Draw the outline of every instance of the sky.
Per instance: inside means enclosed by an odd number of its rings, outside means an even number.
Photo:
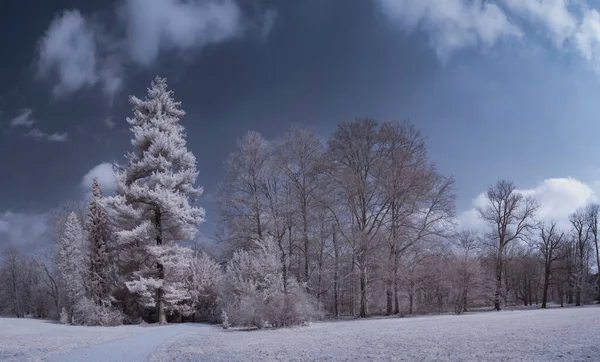
[[[593,0],[190,0],[46,1],[8,0],[0,1],[0,42],[4,48],[0,72],[0,245],[32,246],[45,239],[45,215],[66,200],[83,200],[95,175],[110,193],[112,178],[110,163],[123,161],[130,147],[126,118],[131,112],[127,95],[144,96],[146,88],[156,75],[165,76],[187,114],[182,123],[187,129],[189,147],[198,158],[199,181],[206,193],[198,202],[207,209],[207,221],[200,229],[202,237],[211,238],[216,221],[215,194],[224,175],[223,163],[245,131],[254,130],[273,140],[294,125],[310,126],[326,138],[341,121],[367,116],[380,120],[410,120],[426,137],[431,158],[442,172],[455,178],[457,194],[457,217],[463,227],[480,227],[475,208],[484,201],[482,193],[500,178],[508,179],[541,201],[540,218],[556,220],[566,228],[568,213],[595,199],[600,192],[600,146],[597,140],[600,124],[600,2]]]

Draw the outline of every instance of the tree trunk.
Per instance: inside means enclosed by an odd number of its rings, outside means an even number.
[[[500,250],[498,256],[496,270],[496,284],[494,302],[494,309],[498,311],[500,311],[501,310],[500,303],[502,284],[502,250]]]
[[[583,248],[580,247],[579,254],[579,261],[577,277],[576,294],[576,306],[581,306],[582,289],[583,283],[584,260],[583,257]]]
[[[281,255],[282,269],[283,287],[284,291],[284,295],[288,295],[288,272],[286,255],[284,246],[283,245],[282,240],[278,240],[278,244],[280,249]]]
[[[389,251],[388,264],[388,271],[386,287],[387,306],[386,310],[386,314],[389,315],[393,314],[394,310],[394,299],[393,288],[395,284],[395,275],[396,243],[396,210],[395,203],[393,200],[390,207],[392,211],[391,218],[391,238]]]
[[[302,210],[303,226],[303,232],[304,254],[304,279],[307,284],[309,280],[309,248],[308,227],[307,208],[306,204],[306,200],[303,200]]]
[[[164,306],[164,292],[162,286],[157,288],[156,295],[156,304],[155,306],[159,324],[167,324],[165,311]],[[155,213],[155,224],[157,232],[156,242],[157,246],[163,245],[162,234],[162,225],[161,212],[158,208]],[[158,278],[160,281],[164,280],[164,266],[159,262],[157,264]]]
[[[400,314],[399,292],[398,278],[399,270],[399,266],[398,253],[396,250],[396,254],[394,257],[394,297],[395,311],[394,309],[395,314]]]
[[[549,283],[550,271],[550,267],[546,262],[544,277],[544,282],[542,299],[542,303],[541,308],[547,308],[547,302]]]
[[[413,295],[412,291],[409,295],[409,314],[412,315],[413,313]]]
[[[391,315],[394,311],[393,301],[394,303],[393,296],[394,298],[393,291],[393,286],[394,282],[393,278],[394,272],[394,248],[393,245],[390,249],[390,252],[388,260],[388,273],[386,283],[386,298],[387,302],[386,309],[386,315]]]
[[[352,259],[351,272],[351,304],[350,306],[351,310],[351,314],[354,318],[356,315],[356,261],[355,252],[353,251]]]
[[[334,255],[335,259],[334,263],[334,309],[335,317],[338,318],[340,317],[340,301],[339,288],[340,290],[339,281],[339,250],[337,242],[337,238],[335,224],[332,227],[332,240],[334,248]]]
[[[363,265],[361,268],[360,281],[360,318],[367,318],[368,314],[367,299],[367,266]]]

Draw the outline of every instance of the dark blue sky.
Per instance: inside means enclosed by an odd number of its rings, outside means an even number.
[[[418,0],[188,1],[186,6],[179,0],[63,1],[5,0],[0,3],[0,41],[4,49],[0,71],[0,243],[3,232],[10,242],[30,238],[25,226],[65,200],[83,198],[82,178],[101,163],[119,161],[130,148],[125,118],[129,115],[128,94],[142,96],[154,75],[164,75],[188,114],[182,122],[188,130],[189,146],[198,158],[199,181],[209,196],[202,199],[209,218],[202,231],[210,235],[215,218],[212,196],[223,177],[223,162],[237,139],[248,130],[260,131],[268,138],[278,137],[293,124],[309,125],[326,137],[340,121],[364,115],[381,120],[410,120],[427,136],[431,157],[442,171],[455,177],[458,191],[458,212],[467,215],[474,199],[500,177],[515,180],[520,187],[552,200],[548,205],[571,203],[576,206],[596,196],[600,148],[598,144],[600,37],[593,25],[600,23],[594,0],[577,7],[537,2],[450,0]]]

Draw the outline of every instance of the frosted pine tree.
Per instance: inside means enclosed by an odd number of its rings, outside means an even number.
[[[130,291],[139,295],[144,304],[155,306],[159,324],[166,323],[165,308],[175,307],[188,297],[183,284],[175,278],[178,269],[185,263],[185,258],[178,258],[179,251],[170,246],[173,242],[194,239],[199,223],[204,222],[204,210],[189,203],[202,193],[202,188],[194,186],[197,179],[196,158],[186,147],[186,134],[179,121],[185,114],[173,97],[173,92],[169,90],[165,79],[157,77],[151,84],[146,98],[142,100],[134,96],[129,97],[133,108],[133,117],[127,119],[133,134],[132,144],[135,150],[127,155],[127,164],[116,172],[117,189],[116,196],[108,199],[120,230],[116,233],[119,246],[124,252],[121,264],[130,268],[129,279],[126,284]]]
[[[100,185],[96,176],[92,184],[92,193],[87,216],[86,225],[89,254],[89,293],[91,298],[95,304],[100,305],[107,303],[109,294],[108,285],[108,274],[110,269],[108,251],[107,251],[110,234],[109,223],[106,210],[102,204],[103,197]]]
[[[59,244],[58,263],[58,267],[64,288],[64,305],[69,317],[69,321],[73,323],[72,319],[74,306],[85,294],[83,279],[83,274],[84,262],[81,251],[81,247],[83,239],[83,232],[80,221],[75,213],[71,212],[67,219],[64,232]]]

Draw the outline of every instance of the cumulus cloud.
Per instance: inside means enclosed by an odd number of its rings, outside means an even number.
[[[579,208],[588,204],[588,203],[597,201],[597,197],[591,187],[573,178],[553,178],[545,180],[534,188],[528,189],[516,190],[524,195],[533,197],[539,202],[540,206],[537,213],[537,217],[543,221],[556,221],[559,226],[566,229],[569,227],[568,216]],[[486,206],[486,198],[485,193],[480,193],[472,202],[472,208],[466,210],[459,214],[457,218],[460,227],[472,229],[484,229],[487,225],[480,219],[476,208]]]
[[[201,47],[207,44],[220,42],[238,34],[241,29],[241,11],[235,2],[231,0],[191,1],[169,0],[147,2],[147,0],[127,0],[122,9],[122,16],[127,26],[127,35],[128,49],[133,60],[139,64],[147,66],[154,61],[162,50],[189,50]]]
[[[428,33],[431,44],[440,58],[447,59],[453,52],[466,47],[480,45],[486,47],[491,47],[502,38],[511,37],[522,37],[522,32],[519,27],[510,21],[504,11],[497,5],[488,1],[442,0],[377,0],[386,15],[406,31],[412,31],[418,27]]]
[[[44,132],[37,128],[34,128],[24,135],[37,141],[59,142],[63,142],[67,141],[68,135],[67,133],[55,133],[49,134]]]
[[[32,113],[32,109],[26,108],[21,111],[21,113],[10,121],[10,126],[13,127],[32,127],[35,122],[31,117]]]
[[[47,230],[46,223],[46,216],[43,214],[33,214],[17,213],[10,211],[0,212],[0,246],[5,246],[6,244],[20,248],[22,248],[34,245],[39,245],[40,240],[44,239]]]
[[[556,0],[534,1],[512,0],[502,0],[506,7],[514,13],[534,22],[542,24],[549,32],[549,36],[554,42],[556,46],[560,48],[566,40],[574,34],[577,28],[578,21],[575,15],[571,13],[568,7],[569,0]]]
[[[377,0],[381,9],[392,22],[405,31],[410,32],[417,28],[428,34],[431,44],[440,58],[444,60],[460,49],[477,46],[490,47],[502,39],[533,38],[540,34],[544,37],[550,39],[557,50],[575,53],[588,62],[595,70],[600,71],[600,12],[589,5],[587,0],[498,0],[494,1],[474,0]]]
[[[575,43],[578,50],[582,57],[591,63],[594,68],[598,71],[600,71],[600,13],[595,10],[589,10],[583,17],[582,22],[578,30],[574,35]]]
[[[98,165],[94,167],[83,176],[81,183],[81,187],[85,190],[90,190],[94,177],[97,177],[100,184],[105,194],[110,194],[115,190],[116,186],[116,182],[114,177],[113,166],[111,163],[106,162]]]
[[[115,126],[115,122],[112,119],[112,117],[108,117],[102,120],[103,124],[108,128],[111,129]]]
[[[120,83],[120,77],[104,64],[103,60],[99,56],[97,47],[98,35],[95,27],[90,21],[83,17],[77,9],[62,13],[53,20],[40,43],[38,51],[38,76],[54,77],[58,80],[52,91],[57,96],[63,96],[74,92],[82,88],[95,85],[101,83],[108,94],[117,90]]]
[[[247,28],[241,9],[234,0],[123,0],[114,13],[119,26],[94,22],[84,16],[77,10],[66,11],[55,18],[41,40],[38,51],[38,75],[58,80],[52,91],[58,96],[67,95],[86,87],[99,86],[110,99],[121,87],[127,66],[136,65],[150,67],[162,53],[171,52],[183,53],[196,52],[209,44],[219,43],[236,36],[243,35]],[[273,26],[277,12],[268,9],[261,18],[261,33],[264,37]],[[122,26],[125,30],[124,34],[113,30]]]

